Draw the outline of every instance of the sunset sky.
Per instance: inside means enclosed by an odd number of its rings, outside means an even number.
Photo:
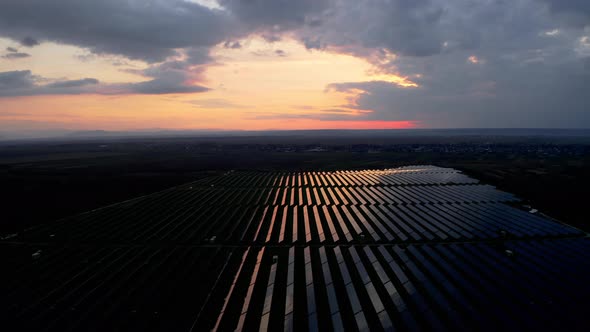
[[[473,0],[221,0],[128,0],[0,0],[0,135],[65,130],[221,129],[226,130],[309,129],[540,127],[581,128],[590,126],[590,2],[554,0],[477,1]]]

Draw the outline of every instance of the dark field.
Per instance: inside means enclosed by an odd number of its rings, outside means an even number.
[[[5,234],[153,192],[231,170],[307,170],[376,169],[416,164],[431,164],[459,169],[472,176],[519,196],[535,208],[550,216],[586,230],[590,228],[584,201],[590,194],[590,139],[583,135],[503,135],[463,133],[427,135],[389,135],[381,132],[349,134],[320,132],[316,134],[291,134],[264,136],[145,138],[109,138],[62,141],[0,143],[0,177],[3,212],[0,230]]]

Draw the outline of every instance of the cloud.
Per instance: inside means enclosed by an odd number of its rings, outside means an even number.
[[[203,86],[195,84],[204,80],[202,74],[212,60],[210,57],[207,49],[197,48],[192,48],[186,52],[187,60],[173,60],[150,66],[142,70],[136,70],[130,71],[150,79],[143,82],[126,84],[121,86],[121,91],[129,91],[133,93],[146,94],[163,94],[186,93],[195,93],[208,91],[210,89]]]
[[[226,48],[231,49],[238,49],[242,48],[242,46],[240,42],[238,41],[226,41],[223,46]]]
[[[33,38],[29,36],[26,36],[20,40],[20,44],[23,46],[30,47],[32,47],[40,45],[40,42]]]
[[[186,84],[182,82],[182,78],[174,74],[169,74],[149,81],[123,85],[120,93],[154,94],[167,94],[190,93],[195,93],[209,91],[209,89],[203,86]]]
[[[31,55],[27,53],[15,52],[10,52],[12,53],[8,53],[2,56],[1,57],[5,59],[19,59],[31,57]]]
[[[27,53],[17,51],[19,50],[13,47],[6,47],[6,52],[8,52],[7,54],[0,56],[2,58],[11,60],[12,59],[20,59],[30,57],[31,55]]]
[[[241,22],[255,29],[268,29],[276,31],[288,30],[313,21],[317,26],[318,15],[330,8],[334,1],[330,0],[306,0],[288,1],[266,0],[247,1],[239,0],[221,0],[218,2]]]
[[[590,127],[590,114],[585,110],[590,102],[590,98],[584,90],[590,83],[590,53],[583,42],[588,40],[587,29],[577,28],[557,17],[555,8],[551,8],[538,1],[522,0],[515,2],[415,1],[376,1],[355,6],[344,0],[322,22],[321,28],[303,27],[294,33],[309,48],[318,48],[331,52],[350,54],[367,59],[375,66],[376,72],[406,76],[418,84],[420,88],[401,88],[393,83],[384,81],[364,82],[342,82],[329,85],[326,90],[342,92],[349,94],[349,102],[345,107],[374,111],[364,114],[369,119],[391,121],[419,121],[426,126],[453,127],[556,127]],[[560,31],[547,38],[546,31]],[[585,14],[579,3],[575,9]],[[354,15],[363,19],[354,20]]]
[[[590,127],[590,115],[587,111],[590,98],[584,91],[590,83],[590,69],[585,65],[586,59],[548,66],[540,61],[524,64],[508,62],[489,62],[484,66],[471,66],[472,70],[465,69],[469,64],[464,61],[448,57],[437,61],[441,66],[419,82],[421,86],[417,88],[402,88],[392,83],[383,81],[338,83],[329,85],[330,91],[346,92],[354,95],[346,107],[373,111],[365,114],[368,119],[418,121],[426,126],[454,128],[463,127]]]
[[[572,37],[567,35],[550,42],[538,34],[543,31],[552,31],[563,24],[551,17],[551,8],[565,7],[569,10],[586,12],[588,1],[574,1],[569,5],[554,5],[550,8],[539,0],[499,1],[439,0],[363,0],[282,1],[264,0],[250,1],[226,0],[220,3],[240,22],[247,25],[249,30],[261,35],[271,35],[279,39],[283,33],[300,40],[308,49],[320,49],[330,52],[343,53],[365,58],[387,72],[397,70],[396,60],[402,57],[430,57],[456,52],[471,52],[479,50],[485,58],[487,52],[508,53],[525,50],[542,49]],[[570,3],[569,1],[546,0],[557,4]]]
[[[0,4],[0,35],[14,39],[27,46],[34,46],[39,42],[29,36],[43,40],[80,46],[88,49],[95,54],[116,54],[149,62],[157,62],[165,60],[168,56],[175,55],[177,49],[202,46],[209,47],[217,44],[234,32],[233,24],[226,12],[183,0],[153,1],[135,0],[124,1],[114,0],[55,0],[51,1],[39,0],[2,0]]]
[[[544,0],[549,6],[538,0],[503,1],[435,0],[309,0],[287,1],[265,0],[248,1],[238,0],[219,0],[222,9],[183,0],[158,1],[78,0],[57,0],[53,1],[33,0],[6,0],[0,3],[0,34],[33,45],[38,41],[32,37],[85,47],[97,54],[111,53],[155,63],[177,54],[179,50],[195,47],[208,48],[220,43],[229,48],[239,48],[242,44],[231,40],[254,33],[268,38],[269,42],[280,40],[284,34],[295,37],[310,49],[323,49],[367,58],[374,62],[385,62],[392,65],[396,56],[420,57],[429,56],[460,50],[500,47],[504,49],[538,46],[539,29],[550,31],[555,28],[555,23],[548,19],[549,12],[572,12],[589,13],[587,1],[570,1]],[[531,45],[522,45],[523,40]]]
[[[467,60],[471,63],[475,64],[479,64],[481,62],[479,58],[476,56],[474,55],[472,55],[468,57]]]
[[[287,52],[281,49],[271,50],[273,49],[260,49],[255,51],[249,52],[253,55],[260,57],[285,57],[289,56]]]
[[[295,31],[295,35],[310,49],[316,49],[330,47],[341,47],[354,45],[366,48],[388,48],[401,54],[423,56],[439,53],[442,49],[443,39],[437,28],[443,25],[443,16],[445,7],[437,2],[425,0],[412,1],[406,0],[376,1],[336,0],[312,0],[290,1],[260,0],[256,1],[223,0],[219,2],[239,21],[260,34],[275,35],[285,31]]]
[[[49,83],[42,83],[48,80],[32,74],[30,70],[0,72],[0,97],[26,96],[39,95],[64,94],[79,94],[88,92],[82,88],[86,86],[94,84],[99,84],[97,80],[89,78],[80,80],[60,80]]]
[[[45,87],[50,88],[71,88],[85,86],[90,85],[94,85],[99,84],[99,80],[92,78],[83,78],[85,79],[59,81],[45,85]]]
[[[590,3],[585,0],[543,0],[548,3],[550,10],[560,18],[564,24],[574,26],[585,26],[590,24]]]
[[[29,70],[0,72],[0,97],[32,96],[39,95],[69,95],[92,94],[110,95],[127,94],[173,94],[196,93],[208,91],[208,88],[198,85],[185,82],[186,75],[167,71],[152,73],[153,79],[147,81],[136,83],[119,83],[115,84],[103,83],[94,78],[88,78],[73,80],[52,80],[35,75]]]
[[[350,54],[368,59],[375,64],[392,66],[398,57],[429,57],[457,51],[467,51],[485,48],[501,47],[507,50],[521,47],[524,39],[534,44],[539,28],[552,27],[546,19],[547,15],[546,10],[537,2],[526,0],[518,1],[518,5],[513,2],[450,0],[433,1],[429,0],[354,1],[350,0],[339,0],[334,3],[330,10],[320,16],[322,23],[319,27],[303,26],[294,34],[310,49],[321,49]]]
[[[34,82],[36,79],[29,70],[25,70],[21,71],[16,71],[0,72],[0,95],[4,91],[10,89],[16,89],[27,88],[32,87]]]
[[[369,82],[356,82],[334,83],[327,86],[326,90],[328,93],[332,91],[342,92],[353,95],[349,100],[348,104],[343,106],[351,109],[366,110],[372,111],[363,113],[368,119],[379,120],[415,120],[420,119],[421,113],[415,108],[398,107],[403,101],[415,98],[420,95],[415,88],[407,89],[401,87],[393,83],[384,81],[371,81]]]

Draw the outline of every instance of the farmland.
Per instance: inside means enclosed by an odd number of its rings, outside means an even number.
[[[586,311],[590,293],[585,278],[590,271],[589,242],[586,233],[526,208],[520,198],[450,168],[422,165],[383,169],[324,171],[230,171],[19,232],[0,241],[0,254],[7,268],[1,279],[3,297],[0,303],[4,323],[26,330],[258,330],[422,330],[575,329]]]

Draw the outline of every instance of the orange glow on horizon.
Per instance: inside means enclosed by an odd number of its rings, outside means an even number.
[[[339,91],[328,88],[332,83],[383,81],[408,89],[419,87],[408,77],[377,71],[371,62],[342,52],[310,51],[298,42],[287,39],[273,43],[255,37],[242,43],[243,48],[229,49],[220,46],[213,49],[211,55],[216,61],[210,65],[199,65],[192,67],[185,83],[206,86],[210,91],[197,93],[151,95],[134,94],[102,95],[98,94],[44,95],[0,98],[0,116],[1,130],[40,129],[101,130],[181,129],[258,130],[333,129],[403,129],[420,127],[417,121],[388,121],[366,120],[369,109],[359,109],[357,98],[366,91],[355,89]],[[75,79],[92,77],[104,84],[138,82],[150,79],[137,74],[149,65],[134,61],[125,62],[119,67],[110,66],[111,58],[91,57],[84,61],[75,60],[84,50],[47,43],[32,50],[33,56],[19,63],[25,68],[31,68],[33,75],[49,78]],[[64,78],[55,68],[68,68]],[[12,69],[0,64],[0,71]],[[277,56],[276,50],[281,50],[282,56]],[[387,59],[393,59],[394,55],[389,54]],[[0,38],[0,48],[5,45]]]
[[[420,123],[417,121],[365,121],[360,120],[336,121],[328,121],[308,119],[298,119],[296,120],[275,120],[269,121],[265,120],[261,122],[258,122],[252,130],[286,130],[309,129],[315,130],[328,129],[340,129],[344,130],[349,129],[411,129],[420,128]]]

